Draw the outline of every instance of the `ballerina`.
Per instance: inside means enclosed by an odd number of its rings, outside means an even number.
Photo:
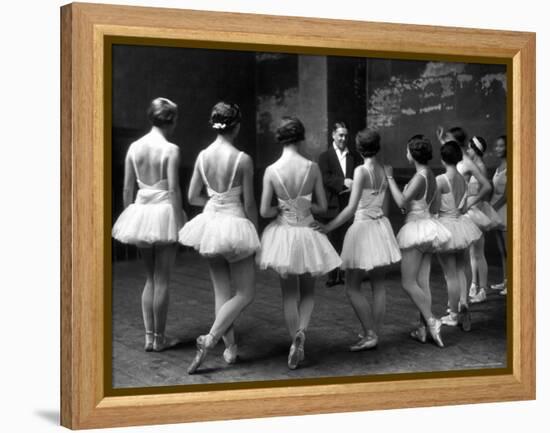
[[[467,201],[468,217],[471,218],[482,231],[488,229],[492,222],[476,205],[484,199],[491,190],[491,186],[486,176],[480,170],[467,153],[467,146],[468,138],[465,130],[460,127],[454,127],[445,132],[440,126],[437,131],[437,135],[439,140],[442,145],[448,141],[454,141],[460,146],[463,156],[462,160],[457,165],[457,169],[467,183],[476,182],[475,190],[471,189]],[[471,283],[468,295],[470,303],[477,303],[486,301],[486,287],[478,287]],[[468,283],[466,280],[465,286],[460,289],[467,292]]]
[[[282,293],[285,322],[292,341],[287,362],[289,369],[295,369],[305,358],[304,349],[306,333],[314,306],[314,295],[315,277],[327,273],[341,265],[340,258],[326,236],[313,228],[314,221],[312,213],[320,214],[326,212],[327,202],[318,165],[299,154],[300,144],[304,141],[305,129],[300,120],[293,117],[284,117],[277,131],[277,140],[283,147],[282,157],[266,168],[264,176],[260,212],[263,218],[278,217],[266,227],[261,237],[261,249],[257,256],[257,263],[261,269],[272,269],[279,274]],[[279,204],[272,206],[272,198],[275,193]]]
[[[376,157],[380,149],[380,135],[375,131],[367,129],[356,134],[356,149],[363,158],[364,163],[355,169],[349,204],[332,220],[320,230],[327,233],[339,227],[354,216],[353,223],[346,232],[341,256],[343,263],[341,268],[346,270],[346,293],[364,331],[359,341],[350,347],[351,352],[373,348],[377,345],[384,318],[386,305],[385,267],[401,260],[400,250],[387,216],[387,206],[386,193],[388,185],[383,167]],[[372,310],[367,299],[361,292],[361,284],[367,273],[373,290],[373,305]]]
[[[254,298],[255,284],[254,254],[260,247],[257,231],[257,211],[253,191],[253,164],[249,156],[235,148],[233,143],[240,130],[241,111],[236,104],[219,102],[212,109],[210,123],[217,135],[216,139],[206,148],[200,152],[195,163],[188,194],[190,204],[197,206],[204,206],[203,212],[188,222],[179,233],[179,242],[184,245],[194,247],[203,257],[207,258],[215,296],[215,320],[208,333],[197,338],[197,354],[187,370],[189,374],[195,373],[203,362],[209,350],[213,348],[222,336],[226,347],[223,353],[224,360],[231,364],[237,361],[237,344],[233,325],[238,317]],[[231,281],[235,286],[236,295],[232,296]],[[206,186],[207,196],[201,193]]]
[[[500,159],[500,163],[495,172],[493,178],[493,184],[494,188],[493,195],[491,199],[491,204],[495,209],[500,217],[501,221],[501,225],[497,227],[496,233],[498,246],[501,259],[502,269],[502,283],[496,284],[490,287],[495,290],[500,290],[500,295],[507,295],[507,289],[506,265],[507,257],[506,236],[507,228],[507,195],[506,191],[507,179],[507,143],[506,136],[504,135],[497,138],[494,148],[496,156]]]
[[[472,293],[472,298],[483,298],[481,288],[487,288],[488,270],[487,261],[485,255],[485,235],[483,232],[481,238],[473,243],[469,249],[471,267],[472,271],[472,286],[482,294],[479,295]],[[483,200],[478,201],[475,205],[468,210],[467,214],[472,220],[477,221],[480,228],[484,232],[494,229],[502,225],[502,221],[499,215],[487,200],[487,196],[484,196]],[[483,175],[487,178],[487,169],[483,160],[483,157],[487,148],[486,140],[479,136],[474,136],[468,141],[468,146],[466,150],[467,154]],[[474,196],[480,192],[480,185],[475,177],[471,177],[468,186],[468,192],[469,196]],[[480,223],[479,212],[486,216],[489,221],[488,224]]]
[[[178,230],[182,227],[186,219],[182,206],[181,192],[179,182],[179,147],[166,139],[174,130],[177,119],[177,105],[166,98],[156,98],[149,104],[148,117],[152,125],[150,132],[131,144],[127,152],[125,160],[123,200],[125,209],[115,222],[111,235],[120,242],[137,246],[146,270],[146,281],[142,294],[142,311],[145,330],[145,351],[162,351],[178,342],[166,338],[165,331],[169,300],[169,280],[177,249]],[[134,201],[136,182],[139,188]]]
[[[407,143],[407,160],[415,166],[416,172],[402,192],[393,177],[393,167],[385,166],[386,174],[391,193],[398,207],[406,210],[407,215],[405,224],[398,233],[397,240],[402,252],[401,271],[403,288],[416,306],[421,316],[421,324],[410,333],[411,337],[424,343],[429,332],[434,342],[440,347],[445,347],[441,335],[441,321],[435,317],[432,311],[432,300],[429,282],[430,277],[432,252],[437,250],[450,239],[451,234],[433,215],[438,208],[438,194],[436,182],[433,173],[427,164],[432,158],[432,147],[430,142],[424,135],[414,135]]]
[[[449,326],[457,326],[459,323],[464,331],[469,331],[471,327],[471,321],[466,293],[462,288],[466,288],[465,263],[465,251],[482,237],[482,233],[474,222],[463,214],[466,209],[466,203],[468,196],[467,184],[464,179],[459,173],[456,166],[462,159],[462,152],[458,144],[454,141],[448,141],[440,147],[442,162],[446,172],[436,178],[438,188],[440,195],[439,221],[451,232],[452,238],[438,249],[438,256],[444,272],[448,290],[448,297],[449,313],[440,319],[443,324]]]

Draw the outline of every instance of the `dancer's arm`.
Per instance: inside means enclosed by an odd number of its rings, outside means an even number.
[[[272,206],[271,204],[273,196],[273,188],[271,178],[271,168],[267,167],[264,174],[263,181],[261,200],[260,209],[260,215],[264,218],[270,218],[274,217],[278,214],[278,210],[277,206]]]
[[[354,177],[349,201],[347,206],[331,221],[324,227],[323,231],[327,233],[337,228],[353,217],[356,211],[358,205],[365,185],[366,179],[365,172],[362,167],[357,167],[354,171]]]
[[[326,212],[328,207],[325,191],[323,185],[323,180],[319,166],[313,162],[311,170],[315,176],[314,193],[315,201],[313,201],[311,209],[312,213],[321,214]]]
[[[134,171],[134,167],[131,160],[130,152],[128,152],[125,159],[124,181],[123,192],[123,202],[124,208],[128,207],[132,203],[134,199],[135,186],[136,180],[136,175]]]
[[[243,175],[242,183],[243,187],[243,203],[245,212],[248,218],[258,230],[258,214],[257,207],[254,196],[253,179],[253,162],[249,155],[244,154],[240,163]]]
[[[191,205],[196,206],[203,206],[208,202],[208,197],[203,194],[202,193],[204,185],[200,172],[199,167],[199,158],[196,159],[189,187],[188,194],[188,200]]]
[[[468,209],[484,199],[484,198],[491,190],[491,186],[487,178],[482,173],[475,163],[468,161],[469,162],[464,161],[466,166],[466,170],[465,171],[470,173],[479,183],[481,187],[477,195],[468,197],[467,204]]]
[[[177,226],[182,227],[185,222],[185,219],[183,211],[181,189],[179,181],[179,149],[175,144],[170,150],[168,154],[167,176],[168,186],[168,190],[170,195]]]
[[[425,182],[423,177],[415,174],[407,187],[406,191],[402,192],[393,177],[393,168],[387,164],[384,168],[388,182],[389,187],[393,198],[399,208],[405,209],[410,201],[412,200],[417,196],[424,186],[427,188],[427,184]]]

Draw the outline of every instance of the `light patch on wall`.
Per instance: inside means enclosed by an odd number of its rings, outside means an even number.
[[[436,62],[428,62],[425,70],[420,77],[426,78],[431,77],[440,77],[450,75],[460,74],[464,72],[466,65],[462,63]]]
[[[296,113],[298,105],[298,88],[291,88],[274,95],[261,95],[257,97],[257,108],[256,112],[257,134],[263,134],[269,132],[275,132],[280,119],[285,116],[291,115]]]
[[[487,95],[490,91],[492,84],[496,82],[500,83],[502,87],[505,92],[507,91],[507,79],[505,73],[494,73],[492,74],[487,74],[481,77],[480,82],[482,91]]]
[[[281,59],[286,56],[288,56],[286,54],[276,53],[267,53],[257,52],[256,55],[256,61],[259,62],[276,60]]]
[[[470,74],[458,74],[457,77],[458,82],[461,88],[467,83],[471,82],[473,80],[473,76]]]
[[[435,105],[426,107],[424,107],[420,108],[419,112],[422,113],[426,113],[434,111],[441,111],[442,107],[442,105],[440,104]]]
[[[401,113],[408,116],[415,115],[417,112],[413,109],[409,107],[405,109],[403,109],[402,108]]]

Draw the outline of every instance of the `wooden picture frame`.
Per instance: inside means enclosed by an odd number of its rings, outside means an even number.
[[[76,3],[61,7],[61,99],[61,399],[61,425],[74,429],[351,411],[535,399],[535,37],[532,33],[270,16]],[[436,58],[455,60],[498,59],[509,66],[508,135],[512,140],[508,157],[513,173],[510,189],[514,205],[509,207],[512,253],[510,258],[512,291],[509,295],[508,335],[510,348],[509,369],[505,374],[470,375],[393,380],[383,376],[370,382],[202,391],[124,396],[106,396],[104,375],[106,298],[103,289],[110,264],[105,251],[105,241],[110,239],[110,206],[104,202],[105,181],[104,166],[107,156],[104,150],[104,86],[105,38],[117,36],[188,41],[189,46],[218,46],[223,43],[262,50],[268,47],[287,52],[327,54],[341,52],[405,59]]]

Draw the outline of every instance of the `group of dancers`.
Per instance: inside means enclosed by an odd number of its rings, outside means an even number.
[[[204,207],[202,212],[188,222],[183,210],[179,178],[179,148],[167,140],[177,123],[177,104],[163,97],[151,101],[148,114],[153,127],[150,132],[130,145],[125,160],[124,189],[124,210],[113,225],[112,236],[121,242],[137,246],[143,259],[147,276],[142,298],[146,351],[162,351],[175,344],[165,333],[169,296],[168,283],[178,243],[195,249],[207,260],[215,296],[215,319],[208,332],[196,338],[197,353],[188,368],[190,374],[196,373],[208,353],[222,339],[225,345],[223,357],[228,364],[237,362],[238,351],[234,322],[254,298],[256,269],[273,269],[280,277],[284,317],[291,341],[287,367],[295,370],[304,359],[306,334],[314,306],[315,278],[338,268],[345,271],[346,293],[363,329],[360,339],[349,348],[354,352],[377,346],[386,309],[385,268],[401,261],[401,285],[418,310],[421,320],[409,335],[424,344],[429,336],[440,348],[444,346],[441,331],[442,324],[470,329],[469,303],[484,301],[487,293],[487,264],[484,253],[484,232],[495,229],[502,260],[503,282],[495,287],[506,294],[506,136],[496,139],[494,150],[501,162],[490,185],[483,159],[487,144],[483,138],[475,136],[468,140],[463,128],[438,129],[441,157],[445,173],[436,177],[428,164],[432,157],[432,144],[423,134],[411,137],[404,147],[407,159],[415,168],[415,173],[402,192],[394,178],[392,167],[382,164],[377,157],[381,147],[380,134],[367,128],[355,136],[356,151],[362,160],[344,180],[340,193],[348,194],[349,199],[336,216],[329,220],[320,218],[327,212],[326,181],[318,164],[302,156],[299,149],[305,138],[305,128],[297,117],[284,117],[275,133],[282,151],[281,157],[265,169],[259,212],[261,217],[274,219],[258,237],[258,213],[253,190],[253,160],[233,145],[240,129],[241,111],[235,103],[217,102],[211,111],[210,126],[217,134],[215,140],[200,152],[195,162],[187,198],[191,205]],[[432,254],[437,254],[444,273],[448,291],[448,314],[440,319],[433,314],[429,280]],[[386,214],[390,195],[406,216],[404,225],[395,236]],[[336,123],[333,132],[334,146],[345,156],[346,124]],[[347,227],[340,252],[335,249],[326,234]],[[372,305],[360,289],[367,276],[373,288]],[[471,268],[472,283],[468,291],[467,271]]]

